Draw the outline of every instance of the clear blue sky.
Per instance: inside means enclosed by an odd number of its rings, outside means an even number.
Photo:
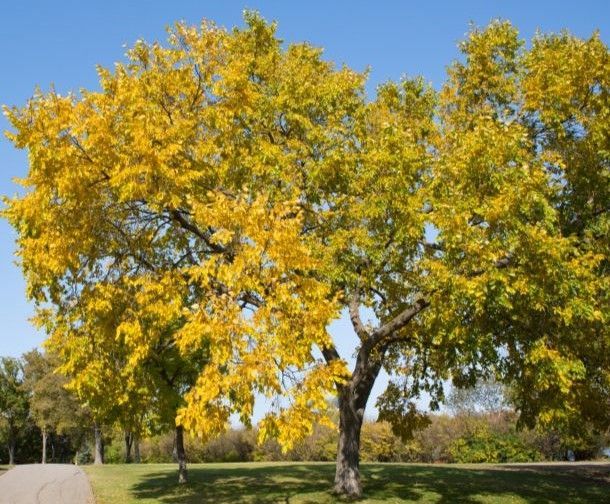
[[[566,28],[578,36],[586,37],[598,28],[607,44],[610,36],[610,0],[533,0],[525,1],[491,0],[358,1],[336,0],[292,2],[283,1],[177,0],[64,0],[54,1],[1,0],[0,12],[0,104],[23,105],[37,85],[46,91],[52,83],[59,92],[97,87],[95,64],[109,66],[123,58],[124,44],[131,45],[136,39],[165,40],[165,26],[180,19],[196,25],[203,18],[214,20],[217,24],[229,27],[242,24],[242,11],[246,8],[257,9],[265,18],[279,22],[279,36],[287,42],[306,40],[325,49],[326,57],[359,70],[371,67],[371,76],[368,91],[373,96],[376,84],[389,79],[398,79],[402,74],[421,75],[438,87],[444,79],[445,67],[459,55],[455,46],[467,31],[471,21],[481,26],[498,17],[510,20],[528,40],[536,30],[557,31]],[[0,220],[0,354],[17,356],[40,343],[45,335],[35,332],[28,322],[31,309],[24,297],[24,284],[13,258],[14,234],[6,222]],[[0,140],[0,194],[11,195],[17,190],[11,179],[25,175],[27,166],[26,153],[16,151],[3,136]],[[331,327],[346,355],[350,355],[351,331],[343,318]],[[9,128],[3,116],[0,121],[0,130]],[[384,385],[382,379],[375,393]]]

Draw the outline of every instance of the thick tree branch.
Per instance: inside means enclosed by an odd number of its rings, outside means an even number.
[[[386,344],[399,340],[401,338],[396,337],[396,333],[405,326],[418,314],[430,305],[430,301],[422,297],[416,301],[413,305],[405,309],[391,320],[382,325],[373,332],[370,337],[370,349],[383,342]],[[494,266],[499,269],[507,268],[512,262],[510,256],[506,256],[494,262]],[[481,270],[473,273],[475,275],[482,274],[485,270]],[[350,316],[352,311],[352,307],[350,303]]]
[[[411,306],[405,309],[391,320],[381,326],[374,331],[371,336],[372,344],[374,346],[404,327],[419,313],[430,305],[429,301],[423,298],[420,298]]]
[[[362,322],[360,315],[359,309],[360,305],[360,297],[359,290],[356,288],[350,299],[348,307],[351,321],[355,331],[359,338],[363,341],[369,338],[370,335]]]
[[[322,354],[326,362],[329,364],[334,361],[340,359],[340,356],[335,346],[331,344],[330,346],[322,348],[321,349]]]

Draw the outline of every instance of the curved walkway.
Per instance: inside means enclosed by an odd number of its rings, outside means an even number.
[[[94,504],[93,494],[87,477],[83,470],[77,466],[64,464],[32,464],[30,465],[20,465],[11,469],[0,477],[0,504]]]

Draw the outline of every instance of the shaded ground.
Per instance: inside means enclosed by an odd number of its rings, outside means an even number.
[[[366,503],[516,503],[606,503],[610,501],[610,464],[528,465],[429,465],[405,464],[364,464],[362,468]],[[190,483],[184,486],[176,485],[177,474],[175,465],[162,464],[94,467],[86,466],[98,504],[131,503],[189,504],[202,502],[219,504],[236,502],[302,504],[330,503],[338,501],[329,493],[334,473],[334,464],[310,463],[247,463],[243,464],[200,464],[190,466]]]
[[[59,464],[33,464],[16,466],[0,476],[0,504],[93,504],[93,496],[86,474],[78,466]]]

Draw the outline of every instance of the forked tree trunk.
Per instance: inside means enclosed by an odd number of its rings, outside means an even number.
[[[352,499],[362,497],[362,487],[359,466],[360,437],[365,408],[373,386],[381,367],[382,355],[373,360],[368,350],[364,347],[359,353],[355,369],[348,383],[339,387],[339,413],[340,417],[335,480],[334,485],[334,493]]]
[[[178,464],[178,482],[181,484],[186,483],[188,479],[185,450],[184,445],[184,430],[182,426],[177,426],[175,430],[175,457]]]
[[[141,463],[140,446],[140,440],[138,435],[136,434],[134,437],[133,443],[134,455],[134,462],[138,464]]]
[[[125,449],[125,463],[131,463],[132,459],[131,458],[131,451],[133,443],[133,435],[130,431],[125,431],[124,433]]]
[[[42,428],[42,455],[41,462],[42,464],[46,464],[47,460],[47,432],[46,428]]]
[[[104,446],[102,433],[101,428],[96,422],[94,425],[95,450],[94,457],[94,464],[99,465],[104,463]]]

